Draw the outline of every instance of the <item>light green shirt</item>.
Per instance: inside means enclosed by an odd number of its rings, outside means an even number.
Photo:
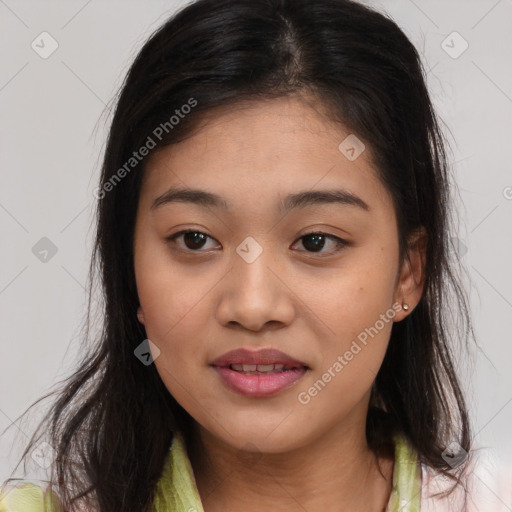
[[[179,435],[175,435],[174,439],[157,486],[154,508],[154,512],[204,512],[196,484],[191,464],[187,454],[184,439]],[[386,512],[420,512],[421,482],[421,468],[416,454],[403,437],[397,436],[395,440],[395,461],[393,475],[393,487],[387,507]],[[0,493],[0,512],[63,512],[54,493],[44,492],[42,488],[34,484],[26,483]]]

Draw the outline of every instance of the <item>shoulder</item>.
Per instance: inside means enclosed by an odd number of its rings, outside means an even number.
[[[511,468],[502,466],[498,469],[496,464],[487,453],[479,453],[476,449],[471,455],[469,462],[460,476],[460,483],[453,488],[453,481],[430,467],[422,465],[421,512],[478,512],[482,511],[507,512],[511,510],[507,504],[512,503],[512,483],[510,478]]]
[[[57,495],[51,490],[32,483],[23,483],[15,486],[7,486],[0,489],[0,512],[64,512]]]
[[[467,475],[462,475],[460,482],[454,486],[454,481],[444,475],[440,472],[428,466],[421,464],[422,479],[421,500],[421,508],[422,512],[467,512]]]

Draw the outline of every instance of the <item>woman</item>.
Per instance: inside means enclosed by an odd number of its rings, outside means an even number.
[[[40,431],[47,431],[54,454],[48,491],[30,485],[4,495],[5,510],[15,510],[16,501],[36,492],[35,506],[53,498],[52,510],[144,511],[183,510],[289,510],[414,511],[434,501],[449,510],[465,510],[464,484],[471,446],[468,413],[452,361],[452,335],[447,328],[447,316],[458,310],[464,322],[462,339],[470,338],[471,328],[465,297],[448,256],[451,204],[444,144],[417,51],[395,23],[380,13],[349,0],[199,0],[179,11],[149,38],[133,63],[121,91],[109,135],[99,188],[97,238],[91,265],[91,281],[99,267],[105,296],[105,323],[101,339],[66,384]],[[445,491],[440,499],[429,497],[432,487]],[[38,444],[35,435],[23,456]]]

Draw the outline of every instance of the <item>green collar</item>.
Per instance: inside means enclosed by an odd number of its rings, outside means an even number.
[[[162,475],[157,485],[154,507],[154,512],[204,512],[199,495],[190,461],[187,454],[184,439],[180,434],[176,434],[164,467]],[[416,453],[403,436],[395,436],[395,461],[393,475],[393,487],[387,507],[385,512],[420,512],[421,480],[421,470]]]

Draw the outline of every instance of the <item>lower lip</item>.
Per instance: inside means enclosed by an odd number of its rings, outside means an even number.
[[[233,370],[228,367],[221,367],[213,366],[228,387],[246,396],[261,397],[272,395],[277,393],[293,385],[305,375],[307,369],[303,367],[282,372],[263,374],[246,374]]]

